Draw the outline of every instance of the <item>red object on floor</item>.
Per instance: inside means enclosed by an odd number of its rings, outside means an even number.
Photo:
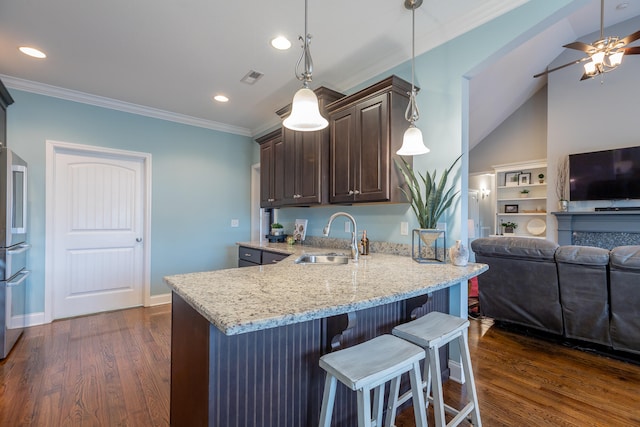
[[[469,295],[469,297],[478,297],[478,277],[474,277],[469,280],[470,284]]]

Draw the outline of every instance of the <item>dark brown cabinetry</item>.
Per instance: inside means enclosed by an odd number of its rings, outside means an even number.
[[[328,203],[328,193],[329,129],[310,132],[298,132],[282,127],[282,133],[284,148],[284,180],[283,199],[280,206],[306,206]],[[318,100],[321,113],[326,116],[326,106],[330,103],[345,96],[322,86],[315,90]],[[284,120],[290,114],[291,104],[276,112]]]
[[[243,246],[239,246],[238,259],[238,267],[246,267],[260,265],[264,265],[276,263],[290,255],[280,253]]]
[[[330,188],[329,199],[330,203],[377,202],[407,202],[399,188],[402,179],[394,164],[393,157],[402,144],[402,136],[408,124],[404,116],[409,99],[408,94],[412,85],[398,77],[392,76],[357,93],[334,102],[328,106],[330,126],[330,151],[329,172]]]
[[[265,208],[282,206],[284,198],[285,167],[284,144],[282,136],[282,131],[279,129],[256,140],[260,146],[260,191],[261,207]]]

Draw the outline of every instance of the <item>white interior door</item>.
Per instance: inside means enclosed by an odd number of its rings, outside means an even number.
[[[53,318],[61,318],[142,305],[144,300],[144,254],[143,249],[144,191],[143,160],[98,153],[87,153],[61,150],[55,154],[52,189],[54,193],[52,210],[49,214],[53,214],[53,261],[51,265]]]

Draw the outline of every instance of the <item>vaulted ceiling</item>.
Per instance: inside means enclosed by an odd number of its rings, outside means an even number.
[[[297,36],[304,32],[304,2],[300,0],[254,1],[249,3],[202,0],[149,0],[96,2],[72,0],[51,1],[4,1],[0,7],[0,75],[10,87],[157,116],[246,135],[255,135],[278,123],[274,111],[289,102],[299,83],[294,76],[294,66],[301,52]],[[323,85],[342,92],[411,58],[411,15],[400,0],[345,1],[341,0],[309,0],[308,29],[313,36],[311,50],[314,62],[314,86]],[[530,76],[543,69],[563,50],[560,46],[599,29],[599,0],[593,0],[570,16],[561,18],[527,42],[512,49],[473,77],[471,84],[471,146],[483,138],[545,83],[544,79],[535,80]],[[423,53],[531,0],[426,0],[416,12],[416,54]],[[606,26],[640,14],[640,0],[628,0],[626,8],[615,9],[622,0],[607,1]],[[277,51],[269,45],[270,39],[279,34],[285,35],[294,44],[288,51]],[[41,60],[29,58],[16,49],[25,44],[46,51],[48,58]],[[251,70],[265,75],[251,86],[240,81]],[[216,103],[210,98],[220,92],[231,99],[227,104]],[[487,109],[487,99],[494,105]]]

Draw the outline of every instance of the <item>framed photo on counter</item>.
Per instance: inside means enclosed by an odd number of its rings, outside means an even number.
[[[515,205],[505,205],[504,210],[505,213],[510,213],[515,214],[513,213],[518,213],[519,209],[517,204],[513,204]]]

